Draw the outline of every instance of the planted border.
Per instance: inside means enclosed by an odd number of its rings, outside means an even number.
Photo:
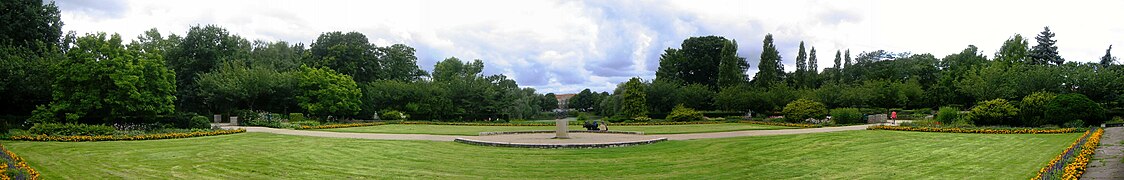
[[[151,134],[128,136],[56,136],[42,135],[26,136],[28,135],[12,136],[8,138],[12,140],[35,141],[53,141],[72,142],[95,141],[121,141],[144,140],[171,139],[196,137],[220,135],[232,134],[246,132],[246,130],[239,128],[240,129],[228,130],[220,130],[200,132],[180,133]]]
[[[824,126],[817,124],[792,123],[773,122],[757,121],[740,121],[740,123],[757,124],[763,125],[784,126],[789,127],[810,128],[819,128]]]
[[[1098,129],[1094,130],[1088,130],[1082,137],[1078,139],[1065,150],[1044,167],[1038,171],[1038,174],[1031,180],[1057,179],[1076,180],[1084,173],[1090,160],[1096,149],[1099,145],[1100,139],[1103,134],[1104,129]]]
[[[399,122],[391,122],[390,124],[422,125],[445,125],[468,126],[555,126],[555,123],[488,123],[466,122],[440,122],[418,121],[403,121]],[[720,124],[725,122],[715,121],[693,121],[691,122],[646,122],[624,123],[608,123],[608,125],[617,126],[640,126],[663,125],[682,125],[705,124]],[[575,121],[570,121],[569,125],[581,125],[581,122]]]
[[[2,150],[4,154],[0,158],[4,158],[13,164],[6,163],[0,166],[0,178],[5,180],[12,179],[35,180],[39,179],[40,173],[27,165],[25,161],[14,153],[5,148],[0,145],[0,150]],[[22,169],[28,173],[23,176],[9,177],[6,173],[2,173],[13,168],[18,170]]]
[[[1075,133],[1080,132],[1081,129],[1073,128],[1043,129],[1021,128],[1005,129],[997,129],[981,128],[975,129],[953,128],[925,127],[897,126],[892,126],[879,125],[875,126],[871,126],[866,129],[871,130],[885,130],[906,131],[929,132],[956,133],[967,133],[990,134],[1045,134],[1068,133]]]
[[[313,126],[300,126],[294,129],[302,130],[305,129],[322,129],[339,128],[356,127],[369,126],[384,125],[388,123],[380,122],[375,122],[373,123],[358,123],[336,124],[323,125]]]

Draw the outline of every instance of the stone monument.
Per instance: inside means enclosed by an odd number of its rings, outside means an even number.
[[[569,139],[568,132],[568,121],[563,118],[558,118],[560,119],[556,119],[556,135],[553,139]]]

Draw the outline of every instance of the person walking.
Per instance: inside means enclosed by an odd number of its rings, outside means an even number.
[[[892,111],[890,118],[892,122],[892,124],[896,124],[896,119],[897,115],[896,111]]]

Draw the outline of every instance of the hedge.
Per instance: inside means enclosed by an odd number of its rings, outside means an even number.
[[[1004,129],[982,128],[974,128],[970,129],[958,128],[922,127],[902,126],[887,126],[880,125],[876,126],[871,126],[866,129],[871,130],[886,130],[907,131],[930,132],[957,133],[969,133],[992,134],[1041,134],[1064,133],[1073,133],[1080,132],[1080,130],[1076,128],[1053,128],[1049,129],[1031,128],[1014,128]]]

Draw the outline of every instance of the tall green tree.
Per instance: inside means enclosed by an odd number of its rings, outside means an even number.
[[[737,45],[736,41],[732,41],[723,46],[721,54],[721,61],[719,65],[718,83],[719,87],[728,87],[740,85],[748,82],[748,78],[745,73],[749,66],[745,58],[737,56],[736,52],[737,50]]]
[[[805,75],[806,82],[805,87],[813,88],[818,87],[819,81],[819,74],[818,70],[816,50],[814,46],[812,46],[809,52],[810,52],[806,70]]]
[[[367,37],[361,33],[357,32],[351,32],[345,33],[337,31],[322,33],[310,47],[310,55],[307,64],[317,67],[327,67],[339,72],[354,77],[356,82],[363,83],[380,79],[379,72],[381,65],[378,60],[379,55],[374,46],[369,43]]]
[[[781,57],[773,42],[773,37],[771,34],[767,34],[763,41],[763,48],[760,59],[760,62],[758,66],[759,71],[755,75],[751,83],[758,87],[770,87],[772,84],[784,82],[784,71],[781,63],[782,61]]]
[[[664,55],[661,55],[660,69],[657,69],[656,78],[661,81],[667,81],[669,80],[683,84],[703,84],[716,90],[719,85],[719,75],[721,72],[720,67],[723,59],[727,57],[736,57],[736,45],[733,50],[724,47],[734,43],[724,37],[714,36],[704,36],[702,37],[692,37],[684,40],[679,50],[666,50]],[[733,65],[740,68],[741,65]],[[662,67],[664,66],[674,66],[672,67]]]
[[[349,76],[327,68],[311,68],[306,66],[302,66],[298,76],[298,88],[300,92],[296,98],[299,106],[315,117],[325,117],[332,116],[336,118],[344,118],[353,116],[361,110],[360,107],[362,94],[355,81]]]
[[[227,113],[233,110],[263,110],[271,112],[287,112],[296,111],[296,108],[288,109],[291,107],[295,107],[296,103],[293,98],[298,94],[292,90],[296,89],[297,79],[291,72],[279,71],[268,64],[249,64],[238,61],[226,61],[214,71],[200,74],[197,82],[203,102],[213,112]]]
[[[576,110],[585,112],[593,109],[595,99],[594,94],[591,90],[587,88],[581,91],[577,94],[568,100],[569,108],[576,109]]]
[[[644,84],[639,78],[634,77],[623,84],[623,91],[621,94],[621,106],[618,115],[626,118],[647,117],[646,94]]]
[[[415,54],[416,49],[403,44],[395,44],[390,46],[377,48],[381,56],[379,59],[381,65],[379,78],[390,80],[414,81],[429,75],[417,65],[417,58]]]
[[[804,80],[804,75],[807,70],[808,66],[807,65],[807,55],[805,49],[804,43],[802,40],[799,45],[797,57],[796,55],[796,69],[795,71],[797,83],[798,84],[802,85]]]
[[[1024,63],[1030,63],[1028,57],[1029,52],[1029,48],[1027,40],[1023,38],[1020,34],[1015,34],[1013,37],[1005,41],[998,52],[996,52],[995,61],[1002,62],[1007,64]]]
[[[1056,41],[1052,38],[1056,35],[1051,31],[1047,25],[1039,35],[1035,37],[1038,44],[1033,47],[1029,53],[1030,64],[1040,65],[1043,64],[1051,64],[1060,65],[1066,61],[1062,58],[1061,58],[1057,50]]]
[[[848,68],[852,65],[852,61],[851,56],[849,49],[848,48],[845,52],[844,58],[844,66]]]
[[[548,93],[544,95],[543,94],[540,107],[543,108],[539,111],[551,111],[558,108],[558,101],[556,97],[556,94],[552,93]]]
[[[224,61],[246,59],[251,47],[250,42],[236,35],[231,35],[226,29],[213,25],[202,26],[194,26],[189,29],[187,34],[179,44],[167,52],[165,60],[168,65],[176,74],[177,99],[176,106],[185,111],[194,112],[201,112],[206,110],[203,97],[199,96],[199,89],[196,82],[198,75],[212,71]]]
[[[60,19],[60,12],[54,1],[45,3],[41,0],[6,0],[0,2],[0,8],[4,13],[0,14],[0,20],[4,25],[0,27],[0,45],[9,45],[28,48],[34,52],[41,52],[49,50],[43,48],[54,48],[61,44],[63,22]]]
[[[77,39],[74,49],[66,53],[66,60],[60,64],[53,85],[53,99],[49,105],[38,107],[29,121],[36,122],[60,122],[101,123],[117,122],[140,123],[152,123],[176,111],[173,102],[176,98],[175,74],[165,67],[159,54],[141,52],[137,49],[127,49],[117,33],[109,37],[104,33],[86,35]]]

